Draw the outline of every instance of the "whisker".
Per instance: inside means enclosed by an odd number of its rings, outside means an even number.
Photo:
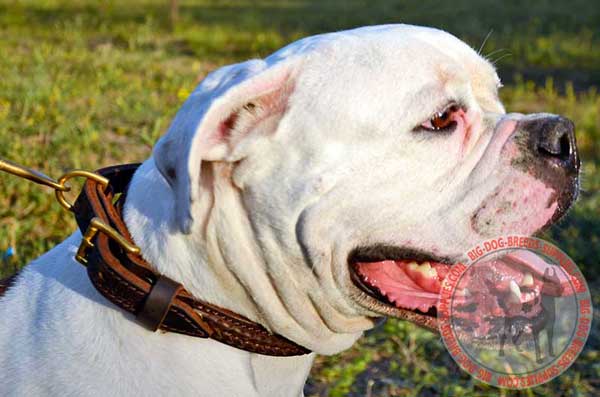
[[[478,55],[481,55],[481,51],[482,51],[487,41],[493,32],[493,28],[491,28],[485,37],[478,51],[477,50]]]
[[[489,60],[491,59],[489,58],[493,55],[506,50],[505,48],[500,48],[493,51],[492,51],[483,57]]]
[[[513,56],[512,55],[511,53],[507,53],[492,61],[489,61],[494,65],[495,65],[501,60],[507,57]]]

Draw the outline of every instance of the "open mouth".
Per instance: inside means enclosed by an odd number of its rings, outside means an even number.
[[[372,298],[369,306],[382,314],[407,319],[432,330],[437,330],[436,307],[442,282],[450,269],[452,262],[447,258],[437,257],[429,253],[411,249],[382,245],[359,248],[352,251],[348,260],[351,278],[354,284],[367,295]]]
[[[348,261],[351,277],[355,285],[371,298],[370,308],[383,314],[410,320],[424,327],[437,330],[437,305],[442,284],[453,264],[449,259],[438,257],[424,252],[388,246],[377,246],[357,249],[350,254]],[[520,305],[533,315],[541,310],[540,295],[543,289],[547,292],[549,283],[555,283],[555,295],[563,296],[569,293],[569,280],[566,274],[560,270],[555,271],[557,279],[549,280],[546,276],[551,265],[535,254],[524,250],[519,250],[496,257],[482,260],[476,267],[466,271],[457,285],[455,304],[457,308],[456,314],[464,321],[477,323],[478,319],[478,312],[472,308],[481,306],[480,311],[484,310],[497,316],[510,316],[506,302]]]

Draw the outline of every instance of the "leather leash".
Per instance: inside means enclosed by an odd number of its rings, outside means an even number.
[[[84,176],[88,179],[73,206],[64,199],[64,206],[73,212],[83,237],[76,259],[86,266],[88,275],[95,288],[108,300],[120,308],[134,315],[138,322],[151,331],[159,330],[203,338],[210,338],[242,350],[272,356],[293,356],[307,354],[309,350],[279,335],[271,333],[261,325],[231,311],[194,298],[181,284],[163,275],[157,274],[144,259],[132,239],[122,218],[122,210],[128,184],[139,164],[124,164],[97,170],[94,177],[77,173],[69,176]],[[0,297],[13,282],[16,275],[0,282]],[[64,188],[66,179],[60,178],[58,184]],[[58,193],[69,189],[60,190],[53,186]]]

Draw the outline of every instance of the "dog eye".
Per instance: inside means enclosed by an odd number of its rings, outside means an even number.
[[[460,110],[460,106],[456,104],[452,104],[442,111],[436,113],[427,121],[420,125],[420,128],[425,130],[432,131],[451,131],[456,127],[457,123],[452,116]]]

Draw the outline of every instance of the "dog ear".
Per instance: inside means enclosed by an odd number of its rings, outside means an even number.
[[[184,103],[174,119],[167,133],[162,137],[154,148],[153,155],[156,166],[173,190],[175,198],[175,221],[182,233],[190,234],[193,222],[192,206],[200,193],[200,174],[202,161],[220,161],[231,162],[240,160],[252,141],[258,138],[275,132],[286,110],[294,86],[292,77],[293,71],[289,62],[282,62],[271,65],[261,60],[254,60],[221,68],[207,76]]]

